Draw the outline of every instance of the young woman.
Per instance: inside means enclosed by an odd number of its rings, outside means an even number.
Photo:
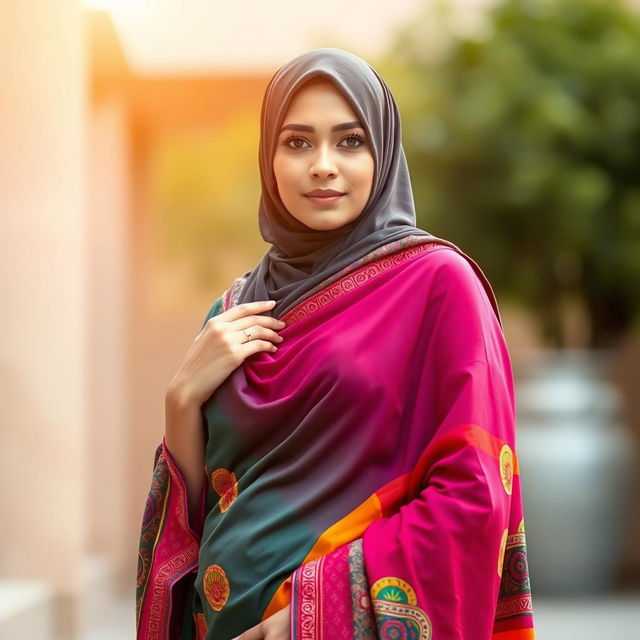
[[[431,639],[444,640],[532,639],[534,631],[516,443],[512,371],[493,291],[477,265],[454,245],[415,227],[415,212],[397,105],[385,82],[363,59],[343,50],[323,47],[300,56],[281,67],[268,84],[262,105],[259,156],[262,190],[258,216],[261,235],[272,246],[253,270],[236,279],[214,303],[166,393],[166,435],[156,451],[154,474],[141,530],[137,598],[138,638],[281,640]]]

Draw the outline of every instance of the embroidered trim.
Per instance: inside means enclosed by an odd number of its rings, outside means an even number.
[[[430,242],[403,250],[392,254],[385,258],[380,258],[373,264],[367,264],[362,267],[351,272],[331,285],[323,287],[323,290],[309,297],[285,314],[282,319],[289,325],[301,320],[345,294],[373,279],[390,269],[416,256],[433,249],[442,247],[441,243]]]
[[[297,624],[299,632],[296,636],[296,640],[316,640],[321,637],[320,623],[321,624],[319,613],[322,609],[322,591],[320,584],[324,555],[303,565],[300,570],[295,572],[295,580],[299,582],[300,599],[297,608],[298,617]],[[296,584],[293,589],[297,588]]]
[[[175,555],[161,567],[155,577],[152,587],[152,599],[150,604],[146,639],[151,640],[160,639],[167,628],[170,613],[169,596],[172,586],[194,567],[199,553],[191,548]]]
[[[532,613],[532,602],[526,548],[526,538],[524,533],[513,533],[507,537],[502,573],[502,577],[496,611],[496,621],[506,618],[525,615]]]
[[[397,577],[389,576],[377,580],[371,588],[372,603],[376,618],[380,640],[395,640],[399,638],[409,638],[417,640],[430,640],[432,636],[432,624],[426,612],[418,606],[416,592],[408,582]]]
[[[377,260],[381,257],[401,252],[415,246],[428,245],[448,246],[460,251],[451,243],[441,239],[435,239],[431,236],[411,235],[381,246],[377,248],[325,279],[305,294],[305,300],[313,297],[315,293],[324,289],[346,275],[359,269],[368,264]],[[230,287],[222,294],[223,304],[223,309],[226,310],[237,304],[242,290],[251,271],[235,279]]]

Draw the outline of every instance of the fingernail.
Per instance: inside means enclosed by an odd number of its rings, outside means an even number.
[[[276,303],[276,301],[274,300],[269,300],[268,299],[267,304],[271,305],[275,305]]]

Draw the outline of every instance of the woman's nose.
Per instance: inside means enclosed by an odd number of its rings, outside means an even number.
[[[312,175],[321,177],[326,176],[336,175],[338,171],[335,161],[329,149],[324,145],[319,146],[312,163],[310,167],[310,171]]]

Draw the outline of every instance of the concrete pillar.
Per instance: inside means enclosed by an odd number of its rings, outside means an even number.
[[[57,627],[61,634],[71,635],[77,626],[82,556],[86,545],[85,494],[86,469],[97,462],[86,458],[87,386],[87,241],[85,187],[86,70],[82,8],[79,0],[35,0],[27,2],[0,2],[0,146],[0,278],[3,328],[0,332],[0,382],[2,386],[0,460],[0,514],[0,574],[11,579],[44,579],[58,596]]]

